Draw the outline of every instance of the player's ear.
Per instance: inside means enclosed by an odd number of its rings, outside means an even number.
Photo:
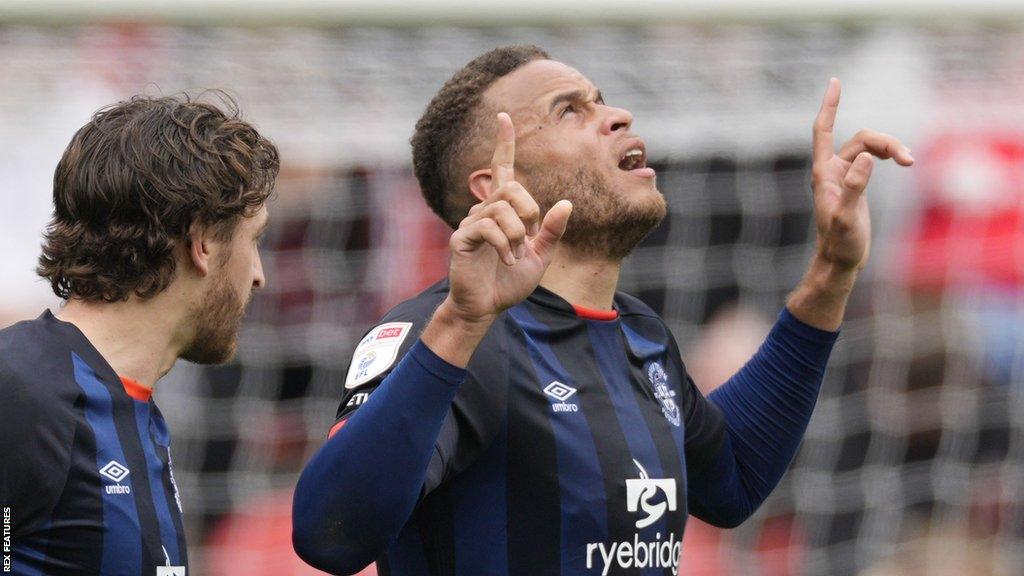
[[[208,228],[194,221],[189,228],[188,236],[186,237],[185,246],[189,259],[200,276],[206,276],[209,272],[212,255],[212,237]]]
[[[478,202],[482,202],[488,199],[492,192],[492,187],[491,168],[487,168],[478,170],[471,173],[468,179],[469,190]]]

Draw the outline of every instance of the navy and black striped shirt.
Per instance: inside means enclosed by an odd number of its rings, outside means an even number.
[[[294,540],[299,554],[318,567],[337,573],[352,573],[374,559],[381,574],[410,576],[677,574],[682,535],[688,512],[723,526],[734,525],[753,512],[787,468],[809,418],[835,334],[813,329],[784,312],[758,356],[710,401],[700,394],[683,366],[676,343],[662,320],[638,299],[617,292],[613,312],[603,317],[577,309],[552,292],[539,287],[528,299],[500,315],[463,372],[443,362],[416,338],[448,291],[446,281],[393,309],[357,346],[332,438],[307,466],[296,492]]]
[[[48,310],[35,320],[18,323],[0,332],[0,505],[11,510],[11,551],[12,573],[25,576],[40,574],[146,576],[186,576],[187,558],[180,503],[171,470],[170,437],[165,421],[145,388],[128,380],[123,381],[75,326],[57,319]]]

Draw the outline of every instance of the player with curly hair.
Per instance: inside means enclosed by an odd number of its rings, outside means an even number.
[[[185,574],[187,558],[180,503],[172,471],[168,428],[151,396],[155,383],[181,358],[205,364],[226,362],[235,352],[238,326],[253,292],[265,283],[257,244],[268,223],[267,203],[279,169],[277,148],[240,117],[233,101],[221,93],[227,109],[182,97],[136,97],[101,109],[73,137],[54,172],[53,209],[37,271],[66,302],[56,316],[49,311],[0,332],[0,499],[12,512],[12,571],[17,574]]]

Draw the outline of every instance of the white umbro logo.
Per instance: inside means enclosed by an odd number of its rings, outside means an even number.
[[[129,469],[115,461],[111,461],[99,470],[99,473],[119,484],[124,478],[128,476],[130,472]]]
[[[544,393],[558,402],[551,403],[553,412],[578,412],[578,405],[574,402],[570,403],[565,401],[577,393],[577,389],[573,387],[557,381],[553,381],[543,389]]]
[[[544,393],[553,398],[561,402],[564,402],[576,393],[577,389],[557,381],[554,381],[544,388]]]

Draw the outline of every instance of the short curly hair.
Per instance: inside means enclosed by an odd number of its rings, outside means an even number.
[[[433,98],[418,121],[412,139],[413,167],[424,197],[430,208],[450,226],[456,228],[474,202],[465,184],[470,168],[464,158],[478,139],[494,130],[483,104],[483,93],[497,80],[531,61],[551,58],[544,50],[534,45],[516,45],[496,48],[474,59],[453,75]]]
[[[271,195],[280,166],[277,148],[240,117],[237,103],[222,91],[210,91],[221,99],[224,109],[207,102],[194,101],[186,95],[170,97],[137,96],[99,110],[73,137],[55,170],[53,193],[54,212],[46,232],[36,273],[49,280],[54,293],[61,298],[111,302],[127,300],[133,295],[146,300],[167,288],[174,278],[176,265],[175,247],[186,241],[192,224],[207,226],[218,240],[230,239],[241,217],[253,216]]]

